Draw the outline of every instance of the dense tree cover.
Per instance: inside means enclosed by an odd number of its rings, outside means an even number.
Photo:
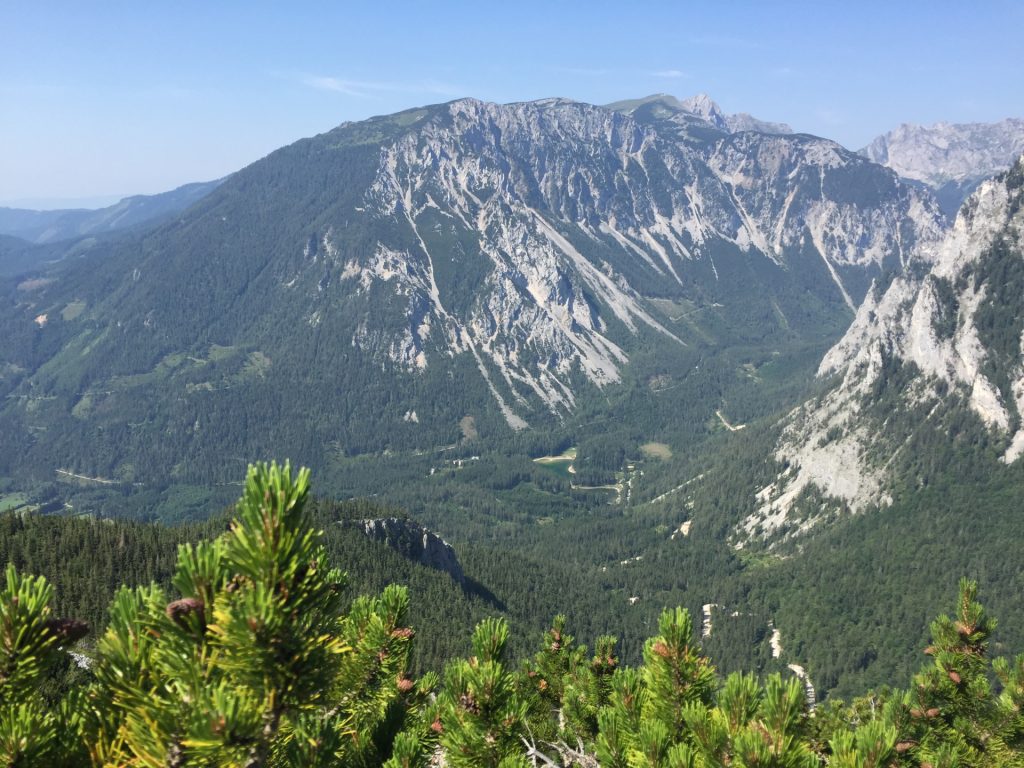
[[[517,658],[527,653],[532,637],[542,631],[545,617],[564,611],[584,638],[612,632],[623,638],[620,649],[632,659],[639,659],[639,643],[648,631],[650,610],[645,606],[623,613],[633,583],[612,577],[595,583],[597,568],[581,568],[572,560],[563,561],[540,552],[533,556],[488,543],[459,547],[457,552],[467,578],[461,585],[447,573],[410,560],[389,546],[369,540],[351,521],[401,516],[406,513],[373,501],[310,499],[309,514],[323,532],[322,541],[332,561],[346,564],[349,577],[343,596],[347,602],[359,594],[380,592],[390,584],[402,584],[411,596],[410,619],[420,632],[411,657],[414,670],[441,669],[445,660],[458,651],[464,635],[485,616],[502,616],[514,630],[509,649]],[[209,538],[222,531],[227,517],[218,513],[205,522],[168,525],[117,519],[17,513],[0,514],[0,561],[46,577],[56,590],[54,611],[86,620],[91,627],[105,627],[111,598],[121,584],[134,586],[154,581],[166,590],[171,587],[177,546]],[[90,647],[96,640],[92,634],[83,641]]]
[[[173,527],[88,518],[8,513],[0,517],[0,560],[21,572],[45,575],[55,594],[52,610],[63,615],[73,615],[94,627],[103,626],[107,623],[107,610],[114,592],[123,584],[134,586],[154,582],[169,586],[176,559],[177,544],[209,538],[224,528],[224,520],[186,526]]]
[[[582,443],[583,432],[524,433],[505,451],[481,451],[478,440],[424,455],[396,454],[339,459],[326,473],[341,496],[369,496],[400,507],[452,543],[471,581],[465,589],[344,527],[322,524],[333,559],[347,564],[353,592],[377,591],[398,581],[411,588],[411,619],[421,632],[412,654],[417,669],[437,669],[457,650],[459,638],[484,616],[501,615],[511,623],[510,654],[522,658],[546,617],[565,612],[575,632],[590,643],[606,633],[619,637],[619,654],[626,663],[636,663],[664,605],[683,605],[697,616],[703,603],[720,604],[714,633],[704,642],[721,669],[767,672],[795,662],[806,666],[820,697],[858,695],[870,687],[896,684],[914,671],[929,617],[952,597],[952,577],[964,573],[977,580],[1005,623],[993,639],[998,647],[1024,647],[1024,610],[1013,597],[1024,588],[1024,576],[1013,546],[1024,534],[1016,503],[1024,483],[1019,469],[999,463],[1000,446],[968,410],[952,399],[925,423],[922,413],[893,411],[887,416],[899,428],[924,424],[901,452],[898,473],[908,480],[891,488],[893,506],[849,519],[838,510],[826,531],[771,551],[733,550],[729,538],[736,523],[756,508],[755,490],[771,483],[781,468],[769,460],[776,436],[771,418],[751,422],[740,432],[727,432],[713,416],[698,427],[709,432],[693,450],[673,432],[691,416],[681,415],[661,432],[646,433],[608,424],[607,435],[624,445],[624,462],[637,464],[631,500],[615,503],[615,492],[572,489],[575,479],[529,460]],[[175,544],[202,538],[197,528],[171,526],[161,574],[106,571],[102,587],[86,598],[78,591],[91,580],[61,576],[63,566],[88,575],[91,568],[70,554],[34,570],[58,582],[58,597],[67,610],[99,627],[116,584],[167,580]],[[209,504],[206,492],[181,488],[176,505],[198,520],[224,504]],[[110,492],[72,487],[74,508],[106,514]],[[769,355],[754,370],[761,388],[792,386]],[[893,362],[877,408],[888,408],[907,373]],[[644,458],[638,447],[649,434],[666,442],[674,453],[669,459]],[[35,520],[30,514],[19,523],[45,539],[47,526],[86,525],[56,517]],[[127,488],[125,498],[143,510],[158,501],[147,489]],[[645,382],[636,382],[637,412],[661,397]],[[782,633],[783,657],[773,660],[768,645],[770,620]],[[101,547],[91,539],[81,547],[97,551],[97,578],[115,542]],[[825,499],[804,500],[809,513],[831,508]],[[747,413],[734,396],[725,413]],[[22,550],[45,551],[52,545],[23,543]],[[157,561],[148,555],[126,557],[126,563]],[[684,521],[691,521],[688,536],[673,536]],[[157,535],[138,528],[141,540]]]
[[[213,538],[224,529],[227,517],[219,514],[205,522],[169,526],[110,519],[8,513],[0,516],[0,560],[23,572],[43,575],[54,588],[53,612],[76,617],[99,629],[108,623],[110,601],[121,585],[136,586],[154,582],[164,589],[171,589],[178,546]],[[379,593],[392,583],[401,583],[414,600],[409,616],[421,632],[411,656],[413,669],[440,669],[444,660],[457,651],[461,641],[457,630],[466,631],[486,615],[503,615],[526,634],[540,625],[521,611],[510,613],[500,601],[473,580],[462,587],[447,574],[411,561],[386,545],[368,540],[358,528],[344,524],[348,521],[401,515],[395,510],[367,502],[352,501],[340,503],[311,498],[308,504],[309,513],[322,532],[321,540],[332,562],[346,563],[350,576],[341,596],[346,606],[360,594]],[[95,645],[97,636],[92,632],[82,641],[87,648]]]
[[[408,623],[409,593],[397,584],[346,605],[342,595],[343,573],[333,568],[307,501],[309,473],[271,464],[252,467],[228,530],[217,538],[180,546],[169,590],[155,584],[119,590],[112,604],[109,623],[83,670],[56,693],[42,683],[88,628],[54,611],[52,584],[8,566],[0,598],[0,642],[6,651],[0,675],[0,760],[10,766],[426,766],[439,758],[451,766],[600,766],[687,768],[710,766],[965,766],[1024,765],[1024,658],[991,660],[988,649],[994,622],[977,602],[977,585],[963,581],[953,615],[933,621],[927,663],[906,691],[883,691],[845,706],[837,702],[810,712],[798,679],[733,673],[723,680],[694,640],[694,627],[685,608],[661,612],[655,635],[644,643],[642,666],[622,665],[612,637],[598,638],[593,656],[568,633],[565,617],[556,617],[533,657],[519,667],[508,656],[509,626],[500,618],[483,619],[472,634],[471,656],[448,661],[443,674],[413,674],[410,659],[417,632]]]
[[[954,576],[964,573],[977,580],[1004,623],[992,640],[999,649],[1024,647],[1024,612],[1014,596],[1024,589],[1024,575],[1014,546],[1024,535],[1017,507],[1022,481],[1014,467],[998,469],[998,446],[978,456],[985,433],[970,414],[953,407],[936,430],[922,430],[903,454],[919,485],[897,493],[892,507],[852,518],[838,516],[821,535],[797,541],[790,549],[737,552],[728,541],[733,526],[757,504],[751,490],[771,483],[780,468],[763,460],[773,447],[772,426],[754,423],[739,433],[717,432],[701,455],[679,450],[669,460],[642,460],[631,503],[614,504],[612,493],[569,491],[570,479],[521,457],[447,452],[468,459],[461,467],[442,463],[442,457],[397,455],[350,461],[351,490],[403,505],[413,517],[452,542],[469,580],[465,588],[344,526],[328,523],[356,502],[316,502],[314,507],[332,559],[348,567],[351,594],[379,591],[391,583],[407,584],[411,595],[410,619],[420,632],[412,653],[415,669],[440,669],[475,623],[486,616],[505,616],[511,627],[509,654],[522,659],[548,616],[564,613],[577,636],[592,644],[600,635],[615,635],[623,662],[637,664],[663,605],[682,605],[699,617],[702,604],[717,603],[714,632],[702,642],[722,670],[767,673],[797,662],[807,668],[820,697],[859,695],[870,687],[898,684],[914,671],[929,617],[953,597]],[[169,580],[175,544],[204,537],[199,527],[171,525],[163,535],[122,521],[97,524],[55,516],[17,516],[21,551],[35,552],[35,571],[55,581],[62,610],[102,627],[110,597],[118,584]],[[133,541],[166,535],[163,554],[132,552]],[[769,622],[781,631],[782,658],[771,658]],[[162,562],[160,573],[131,574],[130,563]],[[8,553],[18,538],[0,539],[0,552],[23,568],[28,562]],[[51,538],[68,537],[61,555],[43,563],[41,553],[56,550]],[[567,446],[552,439],[534,450],[558,453]],[[88,538],[81,527],[111,536],[107,545]],[[395,514],[376,505],[365,517]],[[687,536],[677,535],[681,522],[693,521]],[[117,549],[120,526],[126,526],[124,550]],[[198,504],[195,515],[209,515],[211,506]],[[659,501],[653,499],[685,483],[689,484]],[[82,553],[96,551],[95,569]],[[123,550],[126,569],[117,568]]]
[[[1023,584],[1006,549],[1019,535],[1014,495],[1023,487],[1019,469],[999,464],[1000,443],[952,396],[901,452],[893,508],[847,521],[840,506],[810,495],[801,502],[808,514],[833,513],[828,532],[770,551],[732,550],[734,526],[756,507],[755,491],[770,484],[782,468],[773,461],[778,413],[804,395],[813,369],[837,329],[809,334],[807,317],[788,335],[764,305],[746,307],[737,294],[726,309],[696,300],[665,311],[691,343],[667,357],[652,339],[639,339],[621,385],[580,397],[573,416],[511,436],[484,415],[489,398],[476,371],[455,360],[445,380],[423,380],[417,393],[443,410],[460,400],[471,403],[475,434],[452,423],[428,436],[434,447],[412,450],[406,441],[421,426],[397,421],[382,431],[366,421],[363,435],[316,432],[369,400],[380,414],[405,412],[400,390],[348,347],[325,344],[323,328],[271,364],[295,372],[333,363],[338,354],[353,368],[351,386],[324,379],[298,416],[246,443],[260,412],[280,412],[282,392],[300,391],[310,381],[271,382],[260,377],[259,348],[217,346],[228,338],[204,339],[192,360],[173,352],[148,367],[118,369],[114,388],[91,400],[66,366],[50,383],[75,395],[63,405],[113,417],[102,422],[103,439],[120,451],[121,439],[141,428],[161,435],[127,469],[97,444],[94,422],[79,420],[59,431],[68,468],[79,470],[82,455],[114,474],[115,485],[47,476],[32,486],[28,506],[174,522],[201,520],[230,501],[237,489],[222,457],[258,456],[272,445],[318,467],[319,488],[336,498],[371,497],[401,508],[454,544],[473,584],[465,591],[348,532],[327,525],[326,546],[349,566],[353,588],[378,590],[399,579],[412,589],[411,618],[422,631],[413,652],[416,666],[439,669],[459,634],[485,615],[504,615],[511,624],[510,653],[521,657],[543,618],[563,611],[581,638],[617,635],[622,659],[636,664],[663,605],[683,605],[695,613],[706,602],[725,606],[708,644],[721,668],[766,671],[783,665],[767,651],[769,620],[782,632],[786,661],[806,665],[820,693],[850,694],[905,679],[917,663],[912,649],[926,631],[927,617],[950,597],[950,573],[976,577],[1008,621],[995,640],[1018,648],[1024,612],[1010,597]],[[924,401],[918,410],[893,408],[912,373],[891,358],[869,405],[897,431],[926,423]],[[17,327],[4,346],[17,366],[45,357],[76,321],[59,320],[45,333]],[[118,583],[167,579],[173,543],[167,544],[162,574],[111,574],[78,615],[97,621]],[[159,378],[185,390],[172,414],[137,395]],[[577,447],[577,476],[560,473],[531,460]],[[671,458],[650,458],[640,448],[652,440],[671,447]],[[164,484],[132,479],[170,466],[172,477]],[[220,199],[214,220],[239,213],[234,200]],[[365,158],[354,156],[333,174],[359,173]],[[992,328],[1010,336],[1018,318],[997,319]],[[35,416],[53,405],[50,391],[38,393]],[[188,473],[217,465],[220,475],[201,481]],[[174,543],[203,537],[175,525]],[[58,598],[76,606],[80,597],[58,586]],[[579,487],[621,483],[630,493]],[[714,411],[745,429],[728,432]],[[885,463],[892,452],[880,442],[876,459]],[[885,616],[888,605],[901,605],[898,621]],[[196,438],[197,426],[217,438],[207,443]],[[673,535],[685,521],[692,524],[687,536]],[[438,606],[449,605],[455,625]],[[81,352],[96,339],[85,334]]]

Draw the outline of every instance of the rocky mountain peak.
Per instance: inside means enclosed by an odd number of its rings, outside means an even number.
[[[887,165],[904,177],[937,186],[950,181],[963,182],[972,179],[988,178],[1007,169],[1024,150],[1024,119],[1007,119],[996,123],[954,124],[943,121],[927,127],[906,123],[874,140],[860,152],[876,162]]]
[[[680,102],[680,109],[703,118],[723,130],[729,130],[726,117],[718,105],[711,97],[704,93],[699,93]]]
[[[946,212],[952,217],[963,200],[984,180],[1007,169],[1024,150],[1024,119],[1006,119],[995,123],[957,124],[942,122],[929,126],[906,124],[878,137],[859,152],[867,158],[891,168],[904,178],[918,182],[935,190]]]
[[[958,409],[971,413],[993,442],[1003,463],[1015,463],[1024,453],[1024,204],[1024,156],[1005,174],[981,184],[965,203],[945,238],[924,248],[919,262],[903,272],[882,292],[870,291],[848,332],[823,359],[818,375],[835,378],[835,386],[824,395],[791,413],[776,455],[786,468],[777,481],[759,493],[760,510],[746,520],[739,534],[740,540],[791,535],[808,529],[821,519],[793,517],[801,495],[812,486],[855,511],[887,504],[897,468],[906,462],[915,436],[928,429],[944,433],[942,418]]]
[[[764,121],[745,113],[726,115],[712,98],[703,92],[681,101],[672,95],[661,93],[638,99],[621,101],[606,105],[610,109],[628,114],[632,114],[642,107],[653,108],[654,114],[685,126],[689,123],[695,123],[728,133],[747,131],[771,134],[793,134],[792,128],[786,124]]]

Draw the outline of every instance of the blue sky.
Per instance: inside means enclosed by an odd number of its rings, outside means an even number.
[[[560,95],[598,104],[662,91],[682,97],[706,91],[728,112],[742,111],[835,139],[854,149],[900,123],[991,121],[1024,114],[1024,3],[1016,2],[704,2],[463,2],[262,3],[204,2],[9,2],[0,3],[0,204],[37,204],[163,191],[187,182],[219,177],[301,137],[322,132],[341,122],[468,95],[503,102]]]

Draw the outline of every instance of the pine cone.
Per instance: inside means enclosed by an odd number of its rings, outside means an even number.
[[[184,598],[169,603],[166,608],[166,615],[179,625],[184,627],[188,615],[192,614],[196,614],[199,620],[200,624],[205,624],[204,607],[204,603],[201,599],[195,598]]]
[[[52,618],[44,621],[44,628],[46,632],[56,637],[59,643],[64,644],[70,644],[84,637],[89,632],[89,627],[87,623],[80,620],[68,618]]]
[[[895,747],[895,751],[900,754],[904,753],[914,746],[915,742],[909,741],[902,741],[896,743]]]
[[[407,693],[412,690],[414,686],[414,682],[410,678],[404,677],[397,677],[397,686],[398,690],[402,693]]]
[[[936,717],[940,714],[940,710],[934,707],[927,710],[925,714],[928,718],[932,718]]]
[[[392,630],[390,634],[392,638],[403,639],[411,639],[415,634],[413,629],[408,627],[402,627]]]
[[[461,695],[459,701],[460,706],[465,710],[473,714],[480,714],[480,708],[471,693],[468,692]]]
[[[957,685],[961,684],[962,680],[960,674],[955,671],[950,671],[948,674],[950,680],[951,680]]]

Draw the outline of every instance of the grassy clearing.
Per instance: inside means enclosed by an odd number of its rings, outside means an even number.
[[[82,419],[88,417],[92,410],[94,402],[93,401],[93,395],[87,391],[72,409],[71,413],[76,418]]]
[[[19,492],[0,494],[0,513],[16,509],[26,504],[28,500],[26,494]]]
[[[563,462],[573,462],[577,457],[577,448],[574,446],[567,448],[562,454],[535,458],[533,461],[540,464],[555,464]]]
[[[19,291],[28,292],[42,288],[53,282],[53,279],[47,278],[36,278],[23,281],[17,285],[17,290]]]
[[[478,438],[478,433],[475,422],[475,418],[473,416],[467,415],[460,420],[459,425],[464,440],[469,441],[474,440]]]
[[[656,442],[648,442],[639,447],[645,458],[652,459],[667,460],[673,457],[673,452],[668,444]]]
[[[61,312],[64,321],[71,321],[79,317],[86,308],[86,302],[82,301],[72,301]]]
[[[208,360],[212,362],[222,361],[231,357],[239,352],[238,348],[235,346],[223,346],[215,344],[212,344],[208,353]]]

